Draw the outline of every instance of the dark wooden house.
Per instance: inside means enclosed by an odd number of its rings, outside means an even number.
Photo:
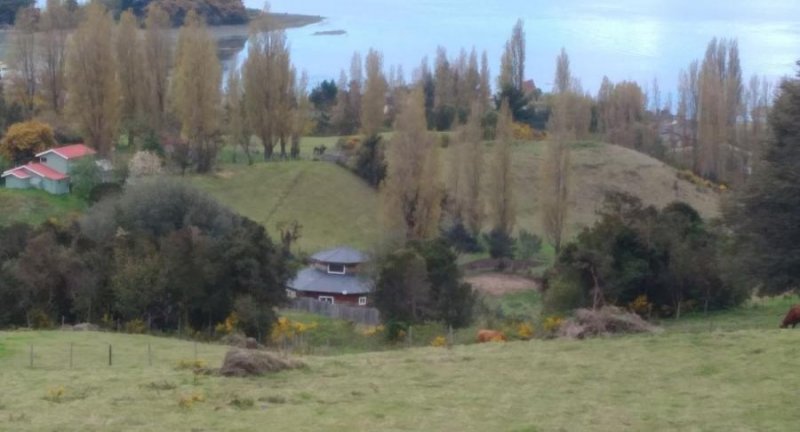
[[[370,302],[370,296],[372,289],[372,283],[363,272],[364,266],[368,259],[364,253],[348,247],[339,247],[315,253],[311,257],[309,266],[299,271],[295,278],[288,283],[287,293],[290,298],[305,297],[336,304],[367,306]]]

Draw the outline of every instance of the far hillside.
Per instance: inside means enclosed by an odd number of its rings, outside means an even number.
[[[299,244],[306,253],[344,243],[367,249],[379,238],[379,203],[377,191],[343,168],[328,162],[297,161],[289,162],[258,163],[250,167],[240,164],[225,164],[215,176],[193,176],[193,182],[239,212],[265,225],[273,233],[277,223],[296,219],[304,226]],[[644,154],[619,146],[595,142],[586,142],[573,145],[569,229],[568,235],[575,235],[581,228],[592,224],[597,219],[596,212],[608,191],[626,192],[641,198],[645,203],[661,207],[675,200],[686,201],[707,218],[718,216],[719,193],[679,178],[677,170]],[[537,189],[540,181],[538,172],[545,142],[520,142],[513,146],[514,189],[517,206],[517,228],[541,234],[541,223],[537,214]],[[311,138],[303,141],[303,154],[308,155],[312,145],[325,144],[329,150],[335,148],[336,138]],[[486,146],[485,164],[491,163],[491,145]],[[443,164],[448,162],[446,150],[441,153]]]

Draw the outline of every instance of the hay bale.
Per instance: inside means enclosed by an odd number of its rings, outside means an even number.
[[[73,326],[72,325],[72,330],[77,331],[98,331],[100,330],[99,326],[89,323],[80,323]]]
[[[281,357],[274,353],[263,351],[249,349],[233,348],[227,352],[222,367],[219,372],[224,376],[234,376],[238,377],[249,376],[257,376],[272,372],[277,372],[288,369],[294,369],[301,368],[305,366],[303,362],[294,359]]]
[[[613,306],[607,306],[597,310],[585,309],[575,310],[574,317],[566,321],[559,329],[559,336],[567,338],[577,339],[614,334],[645,333],[655,332],[660,330],[646,321],[638,315]]]

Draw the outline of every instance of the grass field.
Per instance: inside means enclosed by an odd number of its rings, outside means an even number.
[[[25,222],[31,224],[39,224],[51,218],[55,218],[62,221],[74,218],[81,214],[86,207],[83,201],[71,195],[55,196],[41,190],[11,190],[0,187],[0,225],[7,225],[17,222]]]
[[[176,367],[180,361],[194,359],[194,343],[172,339],[107,333],[0,331],[0,377],[5,392],[0,393],[0,430],[98,431],[103,430],[204,430],[247,431],[258,425],[269,425],[270,430],[303,431],[571,431],[785,431],[797,429],[796,400],[800,377],[796,372],[800,332],[775,328],[791,298],[754,303],[743,309],[718,315],[714,322],[731,324],[730,331],[710,330],[701,317],[687,318],[658,334],[577,341],[556,340],[456,346],[451,350],[433,347],[333,356],[305,356],[308,368],[259,378],[239,379],[194,375],[192,371]],[[219,366],[225,350],[223,346],[199,344],[196,355],[213,367]],[[113,345],[114,365],[108,366],[108,344]],[[34,345],[34,368],[29,368],[29,346]],[[73,343],[73,369],[69,368],[69,345]],[[154,356],[152,367],[147,362],[148,343]],[[180,406],[180,400],[194,397],[200,400]]]

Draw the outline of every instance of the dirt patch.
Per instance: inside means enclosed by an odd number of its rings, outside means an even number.
[[[464,280],[469,283],[477,290],[482,293],[493,296],[500,296],[523,291],[540,290],[540,285],[535,281],[518,275],[502,273],[485,273],[468,277]]]

